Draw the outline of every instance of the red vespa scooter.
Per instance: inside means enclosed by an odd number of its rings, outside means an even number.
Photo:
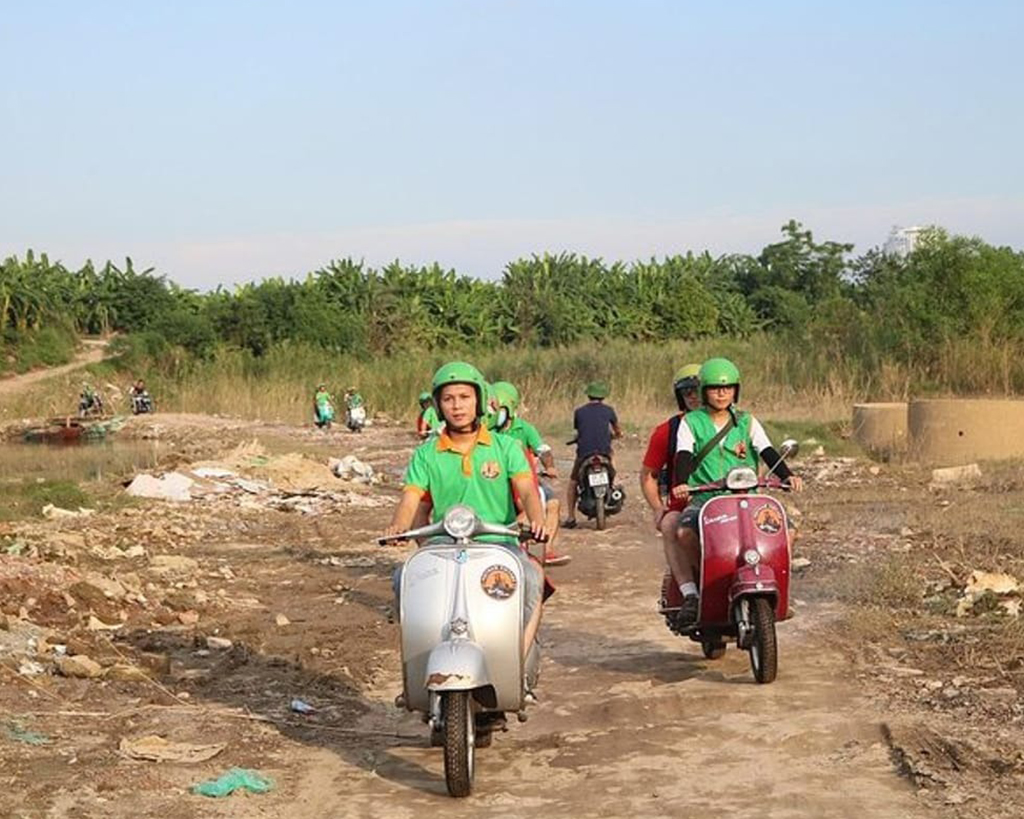
[[[757,683],[771,683],[776,677],[778,665],[775,623],[790,617],[788,596],[790,575],[791,539],[783,506],[774,497],[751,493],[757,488],[787,488],[771,472],[759,479],[755,470],[748,467],[739,467],[731,470],[723,481],[691,488],[692,494],[727,489],[730,494],[716,496],[705,503],[700,512],[699,527],[702,557],[699,569],[700,608],[697,622],[680,633],[701,644],[705,657],[716,660],[724,654],[727,640],[735,640],[739,648],[749,651],[752,670]],[[668,570],[663,580],[660,611],[669,623],[682,602],[678,585]],[[797,453],[798,443],[790,439],[783,442],[780,454],[782,460]]]

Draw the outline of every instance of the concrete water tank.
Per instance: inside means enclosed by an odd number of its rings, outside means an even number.
[[[923,462],[956,465],[981,460],[1024,458],[1024,401],[1000,399],[923,399],[910,401],[908,416],[911,456]]]
[[[863,448],[878,455],[889,456],[905,453],[908,445],[908,405],[904,401],[890,403],[871,403],[855,404],[853,408],[853,438]]]

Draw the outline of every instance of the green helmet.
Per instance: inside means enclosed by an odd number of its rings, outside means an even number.
[[[492,385],[493,393],[499,407],[506,407],[510,414],[514,414],[518,407],[521,399],[519,392],[515,386],[509,382],[505,381],[499,381]]]
[[[593,381],[588,384],[585,389],[585,393],[588,398],[593,398],[602,399],[607,397],[610,391],[608,387],[604,382],[598,381]]]
[[[487,384],[483,376],[476,367],[468,363],[456,361],[447,363],[438,369],[434,375],[432,382],[432,395],[438,412],[441,413],[439,394],[442,387],[449,384],[463,383],[472,385],[475,389],[477,398],[476,417],[480,418],[484,414],[487,395]]]
[[[740,373],[736,365],[726,358],[713,358],[707,360],[701,365],[699,373],[700,385],[702,392],[711,386],[735,386],[734,403],[738,402],[741,382]]]
[[[422,404],[428,402],[432,399],[431,393],[424,391],[419,394],[418,402]]]
[[[497,426],[498,418],[498,409],[494,389],[494,385],[489,382],[485,384],[485,392],[484,423],[488,429],[494,430]]]

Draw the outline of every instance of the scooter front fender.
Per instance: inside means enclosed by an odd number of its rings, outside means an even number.
[[[476,642],[466,639],[444,641],[433,648],[427,660],[424,687],[430,691],[471,690],[492,684],[488,678],[484,651]]]
[[[779,596],[779,585],[774,571],[770,566],[764,565],[749,566],[745,565],[736,570],[735,578],[729,589],[730,612],[734,610],[734,603],[743,596],[750,595],[764,596],[771,600],[773,608],[777,607]]]

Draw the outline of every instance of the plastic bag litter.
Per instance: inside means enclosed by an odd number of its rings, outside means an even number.
[[[4,727],[4,731],[8,739],[25,744],[36,746],[48,745],[52,742],[51,738],[41,733],[24,728],[21,723],[14,720],[8,720]]]
[[[301,714],[310,714],[315,713],[316,709],[311,705],[300,699],[296,698],[290,702],[290,708],[293,712]]]
[[[255,793],[265,793],[273,789],[273,782],[255,770],[249,769],[232,768],[217,779],[201,783],[193,786],[192,792],[199,795],[216,798],[228,796],[237,790],[245,790]]]

